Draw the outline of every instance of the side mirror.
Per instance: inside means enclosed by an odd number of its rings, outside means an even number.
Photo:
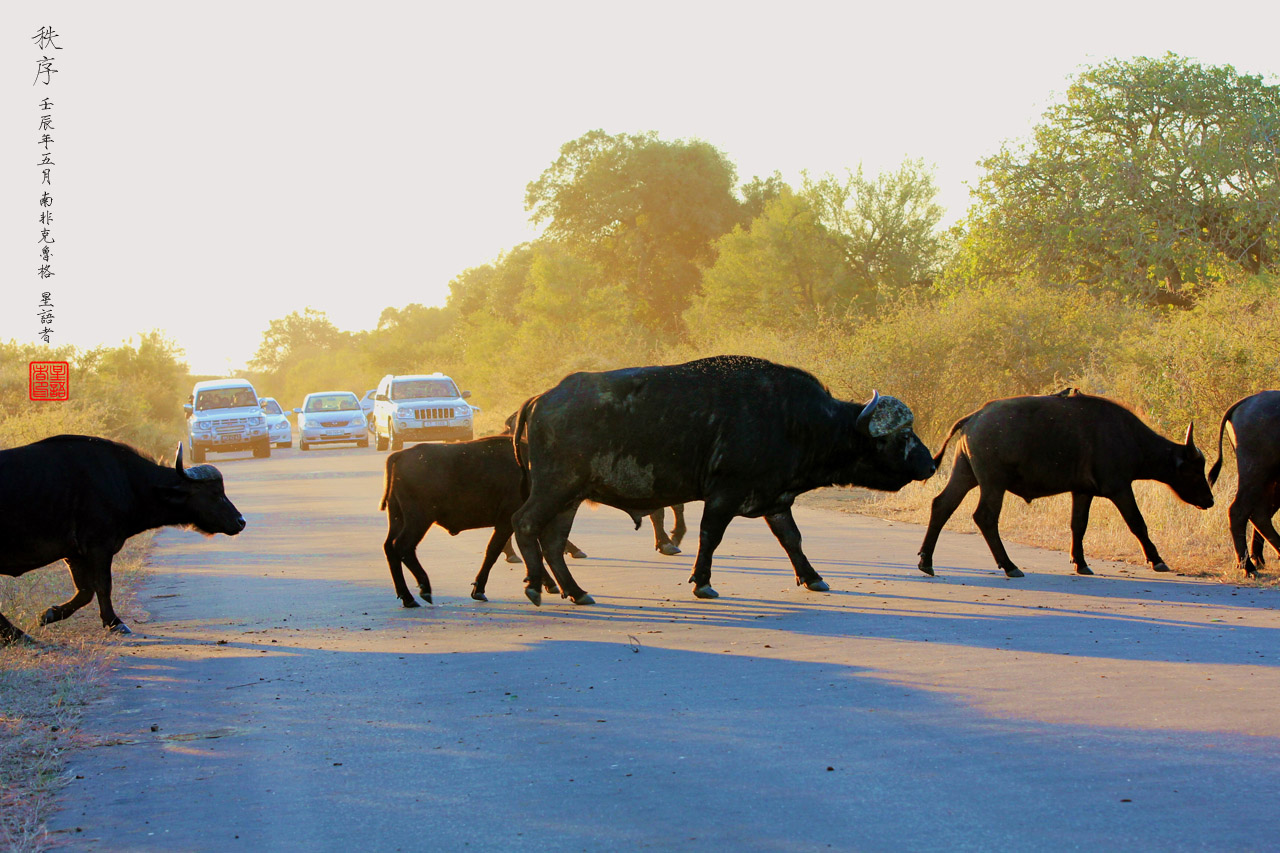
[[[302,410],[301,408],[293,408],[292,411],[295,414],[299,414],[303,411]]]
[[[387,395],[383,394],[378,394],[374,396],[376,401],[387,401],[388,399]]]
[[[468,390],[464,390],[461,395],[463,399],[467,399],[471,397],[471,392]]]
[[[189,415],[193,413],[193,405],[189,403],[185,403],[187,404],[183,404],[183,410]]]

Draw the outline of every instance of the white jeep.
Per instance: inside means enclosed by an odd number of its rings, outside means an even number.
[[[187,414],[187,442],[193,462],[204,462],[207,451],[226,452],[252,450],[254,457],[264,458],[270,456],[270,439],[265,416],[255,389],[246,379],[225,379],[198,382],[194,385],[190,401],[182,406]]]
[[[405,441],[465,441],[474,438],[473,409],[465,400],[471,396],[469,391],[460,391],[451,378],[440,373],[408,375],[388,375],[383,377],[375,391],[373,417],[375,446],[377,450],[401,449]]]

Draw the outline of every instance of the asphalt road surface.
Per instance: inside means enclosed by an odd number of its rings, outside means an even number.
[[[430,532],[418,550],[435,586],[436,606],[405,611],[394,596],[381,548],[386,518],[378,509],[384,454],[369,450],[276,451],[270,460],[214,456],[249,527],[235,539],[168,529],[158,537],[141,603],[150,612],[122,657],[110,695],[89,713],[98,746],[75,753],[56,828],[70,849],[101,851],[428,850],[1085,850],[1274,849],[1280,842],[1280,650],[1276,590],[1245,589],[1097,561],[1095,577],[1074,577],[1065,554],[1011,546],[1027,578],[1006,580],[977,536],[944,532],[933,580],[913,568],[922,528],[813,509],[796,511],[807,553],[833,589],[825,595],[798,588],[783,551],[760,520],[734,520],[713,564],[717,601],[694,600],[689,583],[700,505],[691,505],[686,554],[666,558],[654,553],[651,533],[610,508],[583,509],[571,537],[591,556],[569,565],[599,603],[583,608],[551,595],[536,609],[522,595],[523,568],[498,562],[485,604],[467,597],[489,532]]]

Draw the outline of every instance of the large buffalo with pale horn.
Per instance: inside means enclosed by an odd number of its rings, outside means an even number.
[[[103,626],[117,633],[131,633],[114,611],[111,600],[111,562],[127,539],[141,532],[163,526],[184,526],[208,534],[236,535],[245,528],[245,519],[225,495],[221,473],[210,464],[183,469],[181,443],[173,467],[159,465],[126,446],[103,438],[77,435],[60,435],[0,453],[0,573],[15,577],[65,558],[77,591],[66,603],[49,607],[40,618],[41,625],[65,619],[97,596]],[[25,639],[26,635],[0,614],[0,644]]]
[[[950,480],[932,504],[930,520],[920,552],[919,570],[933,576],[933,553],[942,528],[970,490],[980,487],[979,501],[973,517],[998,564],[1008,577],[1023,577],[1023,572],[1010,559],[999,536],[998,519],[1006,491],[1027,501],[1068,492],[1072,494],[1072,561],[1078,574],[1091,575],[1082,550],[1092,500],[1097,496],[1111,500],[1141,545],[1148,564],[1157,572],[1169,571],[1151,539],[1131,488],[1134,480],[1153,480],[1167,484],[1181,500],[1204,510],[1214,504],[1205,473],[1205,456],[1195,447],[1191,425],[1181,443],[1161,437],[1124,406],[1107,399],[1066,389],[1054,395],[1014,397],[992,401],[956,422],[933,460],[939,464],[950,438],[959,434]]]
[[[911,410],[898,399],[877,394],[867,403],[842,402],[806,371],[750,357],[718,356],[677,365],[633,368],[597,373],[575,373],[521,407],[512,437],[518,458],[528,475],[529,497],[513,517],[517,542],[527,567],[526,596],[540,604],[544,555],[564,594],[580,605],[593,601],[571,576],[561,553],[577,508],[584,500],[607,504],[630,513],[638,526],[647,514],[664,506],[704,500],[697,555],[691,579],[697,598],[717,597],[710,583],[712,558],[729,522],[736,516],[763,517],[792,561],[798,583],[818,592],[829,588],[801,551],[801,536],[792,515],[792,503],[800,492],[835,484],[896,491],[911,481],[927,479],[937,466],[913,430]]]

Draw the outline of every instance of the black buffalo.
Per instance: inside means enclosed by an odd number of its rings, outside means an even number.
[[[124,445],[103,438],[75,435],[60,435],[0,453],[0,573],[15,577],[65,558],[76,588],[74,596],[63,604],[51,606],[40,618],[41,625],[65,619],[97,595],[103,625],[117,633],[131,633],[113,610],[111,599],[111,562],[127,539],[143,531],[163,526],[185,526],[207,534],[237,535],[246,526],[243,517],[225,495],[222,476],[212,465],[200,465],[184,471],[180,444],[173,468],[156,464]],[[0,614],[0,642],[13,642],[26,636]]]
[[[677,365],[574,374],[522,406],[513,432],[516,452],[529,475],[530,496],[513,518],[518,546],[527,566],[526,595],[538,605],[544,554],[565,594],[581,605],[593,601],[568,572],[560,550],[580,503],[591,500],[630,512],[638,527],[644,516],[657,508],[697,500],[704,500],[698,552],[691,580],[697,598],[717,597],[710,583],[712,557],[732,517],[764,517],[796,568],[797,583],[818,591],[829,588],[804,555],[791,508],[797,494],[836,483],[891,491],[932,474],[936,465],[911,428],[911,411],[897,399],[876,395],[866,404],[839,401],[809,373],[755,358],[720,356]]]
[[[1222,464],[1222,435],[1230,423],[1232,442],[1236,452],[1238,476],[1237,492],[1228,510],[1230,530],[1238,563],[1249,576],[1255,575],[1264,563],[1263,538],[1280,551],[1280,538],[1271,519],[1280,507],[1280,391],[1262,391],[1238,401],[1226,411],[1221,422],[1218,443],[1218,458],[1209,472],[1209,483],[1216,483]],[[1250,523],[1253,528],[1251,554],[1246,552],[1246,537]]]
[[[464,530],[491,527],[495,529],[486,549],[482,566],[474,581],[471,598],[486,601],[485,591],[490,570],[512,532],[511,517],[523,502],[522,487],[523,472],[516,461],[509,436],[494,436],[451,444],[420,444],[388,455],[381,508],[388,512],[388,531],[384,547],[395,591],[405,608],[419,605],[405,585],[402,565],[407,566],[417,582],[423,600],[432,603],[430,581],[416,555],[416,547],[435,523],[454,535]],[[550,583],[548,592],[559,591]]]
[[[973,516],[1000,568],[1010,577],[1024,576],[1008,555],[999,536],[998,519],[1006,491],[1027,500],[1068,492],[1072,493],[1072,558],[1077,574],[1093,574],[1085,562],[1082,545],[1093,497],[1104,497],[1112,501],[1143,548],[1146,560],[1155,571],[1169,571],[1148,535],[1146,526],[1131,489],[1134,480],[1155,480],[1169,485],[1180,499],[1204,510],[1214,503],[1204,472],[1204,455],[1194,446],[1192,425],[1181,444],[1159,436],[1128,409],[1110,400],[1068,389],[1055,395],[1018,397],[996,400],[956,422],[934,459],[940,463],[948,441],[959,433],[950,482],[933,501],[929,524],[920,552],[919,570],[933,576],[932,556],[940,531],[968,492],[979,486],[979,502]]]

